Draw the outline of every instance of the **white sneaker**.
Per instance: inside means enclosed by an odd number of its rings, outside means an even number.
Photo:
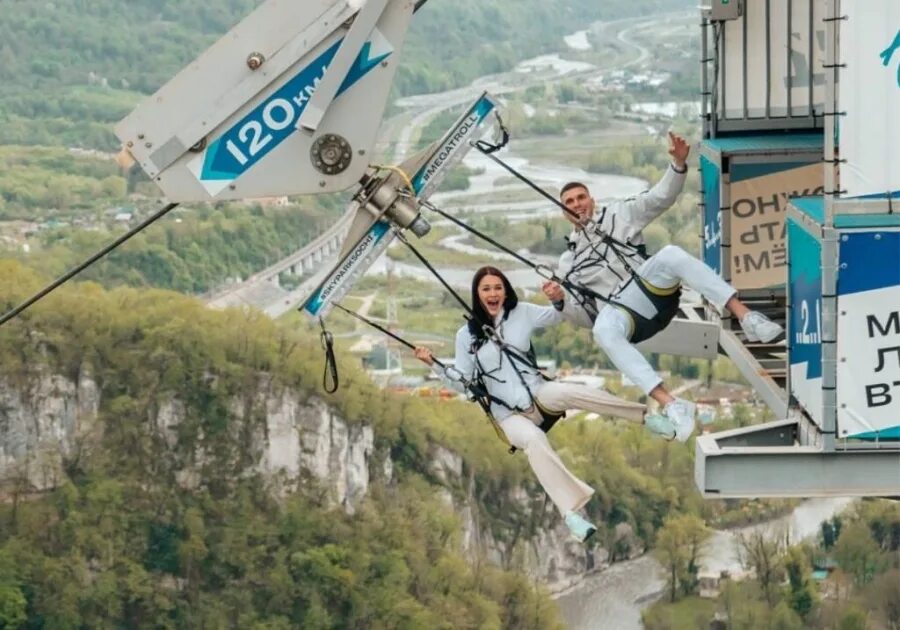
[[[664,409],[664,413],[673,424],[675,431],[675,439],[681,442],[686,442],[694,432],[695,426],[695,419],[694,419],[696,407],[694,403],[683,399],[677,399],[667,404]]]
[[[780,325],[772,321],[767,317],[761,313],[755,311],[751,311],[739,322],[746,335],[747,341],[769,343],[784,333],[784,329]]]
[[[645,415],[644,423],[645,427],[652,433],[668,440],[675,439],[676,432],[673,424],[668,417],[656,413]]]
[[[580,542],[586,542],[589,538],[595,534],[597,530],[595,526],[576,512],[570,511],[564,517],[565,522],[573,536]]]

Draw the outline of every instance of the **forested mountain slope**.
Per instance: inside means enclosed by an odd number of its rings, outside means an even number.
[[[573,566],[588,567],[583,547],[566,548],[564,527],[529,472],[524,457],[507,455],[476,407],[462,403],[441,404],[379,390],[355,367],[342,365],[342,389],[332,397],[320,392],[322,357],[315,334],[250,312],[207,310],[200,302],[171,292],[123,289],[107,292],[92,284],[65,287],[20,319],[0,329],[0,534],[0,621],[7,627],[52,627],[96,627],[109,623],[132,627],[354,627],[555,627],[556,610],[526,577],[496,569],[497,562],[520,570],[537,553],[537,574],[559,574],[561,557],[575,552]],[[553,439],[578,473],[598,490],[589,512],[602,527],[596,542],[620,557],[640,550],[672,511],[703,509],[691,488],[689,450],[648,437],[639,427],[583,422],[557,428]],[[41,280],[17,264],[3,261],[0,305],[5,309],[35,289]],[[625,523],[632,538],[620,537]]]
[[[203,3],[163,0],[56,0],[49,2],[4,2],[0,14],[0,143],[25,144],[58,144],[112,149],[117,145],[109,126],[126,114],[141,97],[155,90],[256,6],[259,0],[212,0]],[[687,7],[685,0],[614,0],[600,3],[592,0],[431,0],[415,17],[395,87],[402,94],[430,92],[460,85],[484,74],[508,69],[517,61],[559,46],[560,38],[597,20]]]

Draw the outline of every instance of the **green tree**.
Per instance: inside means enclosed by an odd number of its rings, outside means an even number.
[[[14,585],[6,584],[0,584],[0,627],[5,628],[14,629],[23,626],[27,620],[27,600],[19,587]]]
[[[768,627],[772,630],[803,630],[804,626],[803,621],[796,611],[791,608],[786,602],[782,601],[777,605],[772,612],[771,621]]]
[[[864,522],[855,521],[843,528],[834,548],[834,557],[843,570],[852,575],[857,585],[864,585],[870,582],[874,577],[884,566],[884,561],[880,556],[878,546],[872,536],[869,528]]]
[[[851,605],[842,612],[839,618],[837,626],[838,630],[866,630],[867,626],[867,614],[856,606]]]
[[[703,545],[712,532],[699,517],[687,514],[668,518],[656,535],[656,554],[665,568],[670,601],[675,602],[679,591],[684,595],[692,594],[696,589],[698,581],[699,564]]]
[[[816,602],[815,589],[811,580],[811,569],[807,555],[801,547],[793,546],[788,549],[784,563],[789,582],[789,597],[788,602],[792,610],[804,620],[808,618]]]
[[[745,568],[752,570],[765,600],[770,608],[774,607],[778,599],[778,587],[783,576],[784,568],[784,542],[780,536],[770,536],[765,532],[756,530],[747,535],[738,536],[739,551],[742,563]]]
[[[867,590],[865,600],[871,609],[878,611],[884,625],[889,630],[897,630],[900,626],[900,569],[895,568],[877,576]]]

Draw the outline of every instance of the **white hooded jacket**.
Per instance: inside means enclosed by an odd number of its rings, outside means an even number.
[[[490,394],[514,407],[527,410],[532,404],[529,391],[533,393],[545,381],[536,370],[517,360],[514,367],[510,358],[506,356],[496,342],[488,340],[477,351],[477,359],[485,374],[484,383]],[[535,330],[560,323],[564,316],[553,307],[537,305],[520,301],[504,321],[502,309],[495,319],[496,331],[511,351],[523,357],[527,356],[531,343],[531,338]],[[454,368],[467,379],[471,380],[476,370],[475,355],[471,352],[474,339],[467,326],[462,326],[456,334]],[[445,384],[458,391],[463,391],[462,385],[438,365],[432,369],[441,377]],[[511,409],[493,402],[490,409],[498,422],[515,412]],[[522,384],[523,379],[528,389]]]
[[[674,204],[685,183],[686,172],[677,172],[671,164],[661,179],[654,187],[635,197],[624,200],[617,200],[595,210],[594,219],[598,228],[618,241],[636,246],[645,244],[641,231],[653,220]],[[576,229],[567,238],[568,248],[560,257],[556,273],[558,277],[589,288],[603,296],[611,296],[619,284],[630,277],[628,270],[609,245],[601,243],[599,236],[586,234],[584,230]],[[580,326],[589,327],[593,324],[591,318],[575,299],[567,293],[563,310],[565,318]],[[618,248],[635,271],[644,262],[643,258],[630,249]],[[609,264],[596,264],[597,256],[606,258]],[[604,304],[597,304],[598,311]]]

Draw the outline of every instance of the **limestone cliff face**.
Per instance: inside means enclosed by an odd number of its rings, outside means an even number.
[[[56,486],[63,477],[63,461],[78,456],[95,424],[100,404],[99,392],[89,372],[84,371],[76,381],[54,374],[42,373],[28,379],[27,386],[17,386],[0,380],[0,478],[8,484],[13,482],[23,489],[42,491]]]
[[[482,554],[495,564],[505,568],[521,570],[543,582],[553,592],[564,590],[578,583],[586,573],[601,568],[607,564],[609,554],[600,547],[589,549],[572,538],[556,509],[539,489],[514,488],[503,497],[486,497],[481,500],[510,506],[515,516],[503,518],[503,523],[491,525],[485,515],[492,511],[484,509],[476,495],[474,477],[465,474],[462,457],[438,445],[432,454],[431,473],[445,485],[463,489],[464,494],[445,492],[445,500],[460,517],[463,529],[462,544],[465,550],[473,554]]]
[[[301,397],[297,392],[275,387],[263,378],[251,400],[234,400],[229,409],[233,419],[228,430],[253,463],[253,468],[269,477],[278,492],[285,493],[310,480],[315,480],[330,503],[352,514],[376,480],[390,483],[395,465],[384,450],[376,451],[374,430],[367,424],[347,424],[323,399]],[[518,487],[506,491],[507,496],[478,498],[475,479],[459,455],[435,444],[426,473],[447,505],[459,516],[463,531],[461,543],[467,552],[483,555],[496,565],[525,571],[557,591],[580,581],[581,576],[607,562],[605,550],[590,551],[570,538],[559,516],[540,491]],[[101,427],[97,420],[101,402],[98,387],[87,370],[75,381],[49,372],[31,380],[27,387],[0,381],[0,480],[17,482],[34,491],[50,490],[64,479],[64,463],[90,447]],[[178,428],[187,418],[184,403],[172,397],[158,401],[150,426],[171,450],[178,446]],[[205,459],[202,437],[193,448],[192,462],[177,473],[179,482],[189,487],[200,482],[200,465]],[[511,512],[492,522],[489,516],[497,505],[511,506]],[[497,499],[493,509],[480,503]]]

